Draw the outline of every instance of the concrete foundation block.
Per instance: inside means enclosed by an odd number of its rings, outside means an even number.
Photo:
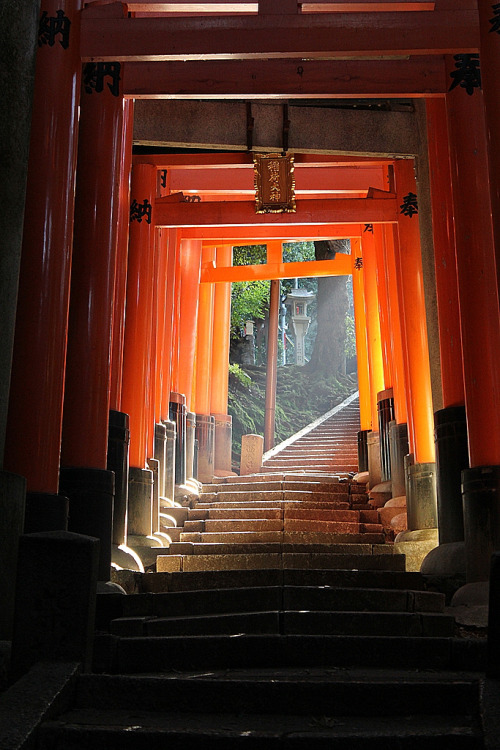
[[[247,475],[254,474],[259,472],[262,464],[263,449],[264,441],[263,437],[259,435],[250,434],[248,435],[243,435],[241,445],[240,475]]]
[[[83,664],[84,669],[90,669],[91,662],[99,554],[99,539],[63,531],[24,535],[20,539],[11,666],[13,678],[17,678],[38,661],[77,661]]]

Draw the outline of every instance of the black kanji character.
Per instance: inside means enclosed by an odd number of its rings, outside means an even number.
[[[403,199],[403,203],[400,205],[401,211],[400,213],[411,218],[416,214],[418,214],[418,207],[417,196],[414,192],[409,192]]]
[[[488,20],[492,26],[489,30],[489,32],[494,32],[500,35],[500,3],[492,5],[492,8],[495,16],[491,19]]]
[[[38,38],[38,46],[40,47],[45,44],[50,46],[54,46],[57,36],[60,35],[59,43],[65,49],[69,48],[69,36],[71,23],[70,19],[66,16],[63,10],[58,10],[55,16],[48,16],[47,11],[43,11],[39,21]]]
[[[165,169],[160,171],[159,176],[160,174],[160,183],[161,187],[165,189],[167,186],[167,170]]]
[[[354,268],[358,270],[362,269],[363,267],[363,258],[361,257],[356,257],[354,263]]]
[[[104,86],[104,80],[107,76],[111,78],[111,84],[108,80],[107,85],[113,96],[119,96],[119,87],[121,67],[121,63],[117,62],[100,62],[96,63],[86,63],[83,70],[83,84],[86,92],[90,94],[94,91],[97,93],[102,93]]]
[[[368,232],[373,234],[374,230],[373,228],[373,224],[365,224],[364,232]]]
[[[468,95],[472,95],[475,88],[481,88],[481,78],[479,54],[474,53],[470,54],[459,54],[454,56],[455,62],[456,70],[450,73],[450,77],[454,79],[449,89],[449,92],[458,86],[465,88]]]
[[[139,203],[134,199],[131,204],[130,213],[130,221],[136,221],[142,224],[142,218],[146,216],[146,222],[151,225],[152,207],[147,198],[142,202],[144,203]]]

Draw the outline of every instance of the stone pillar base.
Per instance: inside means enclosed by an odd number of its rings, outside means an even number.
[[[196,438],[198,442],[197,479],[203,483],[212,483],[214,474],[215,422],[214,416],[196,414]]]
[[[427,528],[413,531],[403,531],[396,536],[394,544],[394,553],[405,554],[406,558],[406,572],[419,572],[422,564],[428,553],[438,545],[438,532],[437,528],[431,529]]]
[[[100,542],[98,580],[105,581],[110,580],[114,486],[114,472],[102,469],[75,467],[60,468],[60,491],[69,498],[69,512],[68,531],[83,535],[99,538]]]
[[[391,477],[393,497],[398,497],[406,495],[406,484],[405,475],[404,458],[409,452],[407,423],[398,424],[395,422],[391,422],[389,429],[391,467]]]
[[[195,448],[196,426],[196,414],[192,412],[186,412],[186,480],[194,477],[195,469]]]
[[[129,511],[127,533],[127,545],[130,536],[150,536],[152,532],[153,479],[153,472],[148,469],[143,469],[131,467],[129,471]]]
[[[147,462],[149,468],[153,474],[152,495],[151,518],[151,528],[153,534],[159,531],[159,522],[160,500],[159,488],[160,484],[160,465],[158,460],[150,458]]]
[[[436,472],[436,463],[429,463],[413,464],[408,456],[406,463],[406,486],[408,529],[412,531],[430,529],[437,529]]]
[[[165,421],[164,423],[166,430],[166,457],[164,498],[172,504],[174,500],[175,484],[175,459],[176,427],[174,422],[170,421]]]
[[[158,492],[159,496],[164,496],[165,488],[165,476],[166,454],[166,426],[162,423],[156,423],[155,426],[154,451],[154,457],[158,462]]]
[[[379,432],[371,431],[367,436],[368,472],[369,470],[369,486],[373,487],[381,483],[381,466],[380,457]]]
[[[186,416],[185,395],[173,392],[170,395],[170,418],[175,425],[176,429],[175,464],[175,484],[180,485],[184,484],[186,480]]]
[[[465,560],[465,543],[462,541],[441,544],[430,551],[424,560],[421,567],[421,574],[431,576],[444,577],[456,580],[460,585],[464,584],[466,579]]]
[[[129,414],[110,409],[109,417],[108,440],[107,469],[115,473],[115,494],[113,514],[113,543],[117,545],[124,544],[126,537],[126,531],[128,500],[129,445],[130,440],[129,421]]]
[[[19,538],[23,533],[25,518],[26,478],[9,472],[0,471],[0,569],[3,573],[0,577],[0,640],[12,640],[12,625],[14,613],[14,600]]]
[[[215,437],[214,460],[214,472],[220,477],[219,471],[232,473],[232,416],[223,414],[212,414],[215,421]]]
[[[358,473],[367,472],[368,470],[368,460],[367,437],[371,430],[360,430],[357,434],[358,465]]]
[[[436,478],[439,536],[440,544],[464,541],[464,533],[463,508],[461,486],[461,472],[469,467],[468,452],[466,415],[464,406],[455,406],[442,409],[434,413],[436,452]]]
[[[491,560],[492,554],[500,549],[500,466],[484,466],[463,470],[462,475],[462,483],[466,561],[466,578],[468,583],[489,580]]]

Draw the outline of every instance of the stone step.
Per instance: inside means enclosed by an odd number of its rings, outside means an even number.
[[[247,508],[251,509],[252,507],[265,508],[286,509],[287,507],[314,508],[321,509],[350,510],[350,504],[347,499],[344,501],[335,499],[323,501],[310,500],[301,501],[297,498],[293,500],[270,501],[264,500],[254,503],[242,500],[238,501],[215,501],[211,503],[207,503],[197,502],[195,508],[201,510],[211,510],[212,508],[229,509]],[[374,511],[371,506],[367,504],[367,509]]]
[[[150,598],[160,592],[190,591],[204,589],[240,588],[278,586],[295,586],[318,587],[326,591],[342,588],[357,588],[379,589],[424,591],[424,578],[417,572],[395,571],[311,569],[264,569],[179,572],[162,572],[142,574],[133,574],[140,591]],[[110,602],[118,597],[122,601],[123,595],[107,594],[100,598],[102,602]],[[120,570],[114,574],[120,581]]]
[[[285,569],[289,568],[377,570],[405,571],[405,559],[403,555],[395,555],[384,554],[376,555],[364,554],[358,555],[352,554],[318,553],[313,552],[303,553],[288,552],[284,553],[238,554],[221,554],[157,555],[157,572],[174,572],[204,570],[254,569],[265,568]]]
[[[390,633],[394,636],[453,637],[455,625],[454,617],[439,614],[395,612],[345,611],[341,612],[313,611],[292,611],[285,610],[253,611],[207,615],[120,618],[111,622],[110,629],[112,634],[124,637],[229,634],[254,634],[361,635],[372,636]]]
[[[413,590],[388,590],[373,588],[327,588],[315,586],[264,586],[258,587],[209,589],[148,594],[137,594],[127,597],[115,597],[116,606],[107,610],[105,595],[97,597],[97,608],[101,628],[108,628],[110,619],[185,616],[232,613],[239,611],[293,610],[407,612],[440,613],[444,611],[445,597],[441,593]]]
[[[195,705],[207,713],[216,712],[223,714],[230,711],[248,714],[274,714],[325,715],[358,716],[361,706],[365,716],[373,719],[379,716],[396,716],[404,714],[409,710],[437,715],[468,715],[477,700],[479,685],[478,676],[452,673],[414,672],[393,669],[349,670],[332,674],[323,670],[276,669],[270,682],[268,671],[255,669],[244,673],[233,671],[193,678],[188,674],[175,676],[170,671],[162,677],[142,675],[81,675],[76,686],[75,708],[86,709],[95,708],[139,710],[162,710],[167,704],[172,711],[182,711]]]
[[[264,532],[259,534],[250,532],[224,532],[209,534],[186,534],[181,541],[172,543],[169,548],[161,551],[161,555],[218,554],[241,554],[297,552],[341,554],[394,554],[392,546],[384,545],[384,535],[352,534],[325,534],[318,532]]]
[[[156,750],[204,747],[226,750],[239,747],[270,749],[296,747],[382,749],[403,747],[414,750],[427,741],[435,750],[459,748],[466,750],[483,747],[482,738],[475,727],[479,690],[479,679],[463,675],[459,679],[452,673],[421,677],[405,671],[386,673],[381,670],[344,670],[343,674],[333,676],[324,669],[297,669],[233,671],[196,677],[169,672],[161,676],[83,675],[77,680],[75,705],[56,719],[45,721],[38,733],[38,750],[93,748],[97,750]]]
[[[190,509],[189,520],[224,519],[276,519],[283,518],[283,508],[270,508],[260,507],[256,503],[256,507],[232,508],[211,507],[207,509]],[[350,511],[341,511],[345,513]]]
[[[202,494],[209,493],[233,492],[264,491],[281,491],[283,487],[283,481],[275,481],[257,482],[259,481],[246,482],[242,482],[227,484],[204,484],[202,488]]]
[[[433,670],[469,670],[480,672],[486,667],[486,642],[480,639],[472,640],[448,637],[397,636],[261,635],[243,635],[236,637],[229,635],[118,638],[108,635],[96,636],[94,671],[119,672],[131,674],[178,670],[273,669],[281,667],[311,669],[315,667],[340,669],[358,667],[366,669],[387,667],[388,663],[392,669]],[[378,690],[371,688],[374,700]],[[370,709],[364,704],[361,711]]]

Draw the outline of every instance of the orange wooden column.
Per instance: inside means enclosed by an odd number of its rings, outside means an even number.
[[[498,4],[492,0],[478,0],[480,42],[481,79],[485,109],[485,116],[488,152],[490,197],[496,253],[495,251],[498,284],[500,288],[500,101],[498,89],[498,77],[497,73],[500,63],[500,18]]]
[[[272,280],[270,287],[270,303],[268,328],[267,361],[266,393],[265,406],[264,445],[264,451],[267,451],[274,447],[275,431],[275,416],[277,372],[278,330],[280,283],[279,280]]]
[[[392,225],[384,225],[384,246],[383,261],[386,271],[386,281],[388,305],[388,314],[391,346],[394,401],[395,416],[397,424],[405,424],[407,420],[405,370],[403,348],[403,336],[401,320],[401,312],[398,291],[398,281],[395,258],[394,235],[394,229]]]
[[[210,403],[211,385],[214,314],[214,284],[208,283],[199,284],[199,295],[198,320],[196,350],[196,369],[195,398],[194,409],[197,414],[210,415]],[[216,256],[216,247],[204,244],[202,249],[201,260],[202,267],[214,263]]]
[[[156,168],[149,164],[138,164],[133,167],[131,190],[129,262],[128,268],[122,401],[122,409],[130,415],[130,466],[143,470],[150,455],[150,447],[152,443],[150,415],[152,392],[155,383],[151,381],[151,361],[153,348],[151,319],[153,311],[154,261],[154,224],[153,217],[156,182]]]
[[[40,43],[37,53],[24,229],[6,437],[4,470],[27,477],[27,491],[54,494],[58,491],[59,471],[72,244],[74,188],[77,153],[78,118],[81,70],[79,43],[81,0],[43,0],[41,7]]]
[[[199,284],[199,298],[195,372],[193,409],[196,414],[196,429],[195,433],[198,445],[197,478],[203,482],[212,482],[214,474],[215,421],[210,414],[210,405],[212,357],[214,291],[214,284],[208,283]],[[216,255],[216,247],[204,244],[202,249],[201,262],[202,266],[214,264]]]
[[[500,349],[500,323],[498,311],[498,290],[496,280],[496,264],[489,194],[487,154],[482,93],[477,87],[470,96],[464,89],[457,87],[447,95],[448,126],[450,143],[451,167],[456,234],[457,265],[463,352],[464,379],[470,462],[471,467],[500,465],[500,371],[497,354]],[[449,61],[450,70],[455,66]]]
[[[170,393],[172,389],[173,365],[177,343],[174,335],[175,319],[175,305],[177,285],[177,275],[179,243],[177,229],[167,229],[167,262],[166,275],[167,283],[166,287],[165,306],[164,339],[163,380],[161,410],[161,420],[169,420],[169,411]]]
[[[418,216],[417,193],[413,160],[399,160],[394,164],[396,188],[400,210],[398,219],[399,251],[397,263],[401,277],[401,284],[404,308],[408,370],[406,382],[408,405],[411,409],[414,434],[412,447],[416,464],[433,463],[435,459],[433,415],[424,295]]]
[[[377,290],[376,265],[376,252],[374,236],[371,232],[364,232],[362,239],[364,278],[365,303],[368,351],[368,363],[370,382],[370,403],[372,419],[372,430],[378,430],[377,394],[385,389],[381,340],[378,295]]]
[[[100,64],[89,63],[84,65],[80,109],[80,124],[72,270],[61,460],[61,466],[106,469],[107,459],[111,348],[120,199],[119,195],[124,102],[121,90],[121,63],[111,63],[112,74],[100,75]]]
[[[114,302],[112,351],[110,397],[110,409],[121,411],[124,336],[125,322],[125,307],[127,280],[129,234],[130,194],[130,182],[132,155],[133,121],[134,106],[132,100],[124,100],[123,137],[121,151],[122,158],[119,197],[118,231]]]
[[[444,97],[426,100],[433,229],[438,319],[440,342],[441,376],[444,408],[464,404],[464,390],[462,362],[462,354],[455,236],[454,210],[451,186],[449,142],[447,128],[446,103]]]
[[[213,327],[212,360],[211,392],[210,405],[211,413],[215,415],[222,415],[227,414],[228,396],[228,376],[230,333],[231,295],[231,284],[227,282],[215,283]],[[216,251],[216,260],[217,266],[230,266],[232,262],[232,245],[218,245]]]
[[[167,322],[168,257],[169,251],[168,244],[168,229],[158,228],[156,232],[157,281],[156,328],[156,350],[155,373],[155,409],[154,418],[156,423],[161,422],[164,405],[164,395],[166,388],[166,382],[168,366],[170,359],[170,351],[166,350],[166,337],[165,333]]]
[[[215,472],[231,472],[232,433],[232,418],[228,413],[228,378],[231,314],[231,284],[226,282],[215,283],[213,325],[210,409],[215,421],[215,445],[214,466]],[[216,251],[216,266],[230,266],[232,262],[232,245],[218,245]]]
[[[383,226],[377,223],[373,228],[376,262],[376,279],[378,302],[383,367],[385,388],[387,389],[393,387],[393,360],[391,342],[391,331],[389,321],[389,309],[385,262],[384,253],[384,239]]]
[[[370,431],[372,427],[372,416],[368,359],[368,348],[366,318],[364,294],[364,279],[363,260],[361,242],[359,238],[351,238],[351,250],[353,265],[352,277],[353,281],[353,290],[354,312],[356,343],[357,365],[360,411],[360,423],[361,431]]]
[[[201,265],[201,256],[202,244],[201,240],[182,240],[180,250],[180,316],[178,332],[179,352],[179,360],[177,376],[177,391],[185,395],[187,410],[191,411],[192,390],[196,347],[196,339],[198,319],[198,306]]]
[[[500,484],[500,369],[497,364],[500,347],[500,327],[497,256],[492,221],[486,132],[482,91],[473,84],[468,91],[460,86],[453,87],[446,98],[456,236],[457,265],[463,356],[464,384],[470,467],[462,472],[462,490],[467,578],[468,582],[488,579],[492,552],[500,548],[497,501]],[[449,76],[458,71],[457,64],[462,65],[464,58],[453,59],[447,58]]]

